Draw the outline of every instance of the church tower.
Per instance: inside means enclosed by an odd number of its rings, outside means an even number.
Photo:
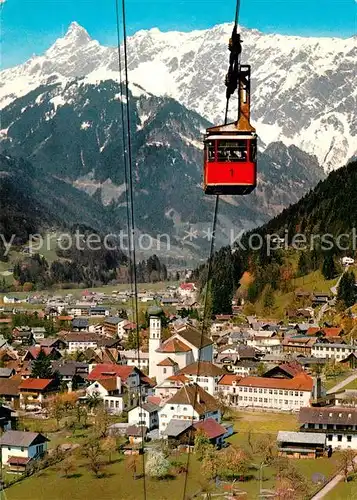
[[[150,317],[149,340],[149,377],[156,377],[156,366],[159,361],[160,357],[157,355],[156,351],[161,345],[161,320],[158,315],[152,314]]]

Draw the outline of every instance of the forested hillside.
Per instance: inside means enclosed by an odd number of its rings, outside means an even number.
[[[357,162],[355,161],[340,169],[333,172],[297,203],[282,211],[282,213],[256,230],[244,234],[240,242],[235,244],[233,248],[226,247],[215,254],[212,264],[212,278],[210,286],[210,297],[213,313],[231,311],[231,298],[244,279],[245,298],[250,304],[262,299],[268,306],[272,301],[275,290],[288,290],[293,280],[316,271],[321,272],[324,279],[329,280],[337,276],[340,270],[340,257],[344,255],[354,255],[356,247],[355,225],[357,220]],[[194,276],[199,282],[201,289],[205,288],[207,277],[207,263],[197,269]],[[253,240],[255,245],[261,241],[260,249],[252,249]]]

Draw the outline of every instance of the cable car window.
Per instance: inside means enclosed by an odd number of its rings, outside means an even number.
[[[256,140],[252,140],[251,142],[250,140],[250,157],[252,162],[256,162],[257,161],[256,156],[257,158],[257,147]]]
[[[225,141],[221,140],[223,141],[219,141],[218,148],[218,162],[240,162],[247,161],[247,140]]]
[[[215,141],[210,141],[206,142],[207,157],[207,161],[210,162],[214,162],[215,160]]]

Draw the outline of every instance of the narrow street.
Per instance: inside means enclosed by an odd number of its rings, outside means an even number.
[[[357,379],[357,372],[351,375],[344,380],[338,383],[333,387],[327,391],[327,394],[330,394],[335,392],[342,388],[354,380]]]

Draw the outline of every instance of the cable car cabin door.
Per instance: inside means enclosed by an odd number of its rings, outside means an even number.
[[[219,137],[215,136],[205,138],[205,145],[204,190],[206,194],[225,195],[242,195],[251,193],[256,188],[256,149],[257,143],[256,136],[246,134],[242,136]]]

